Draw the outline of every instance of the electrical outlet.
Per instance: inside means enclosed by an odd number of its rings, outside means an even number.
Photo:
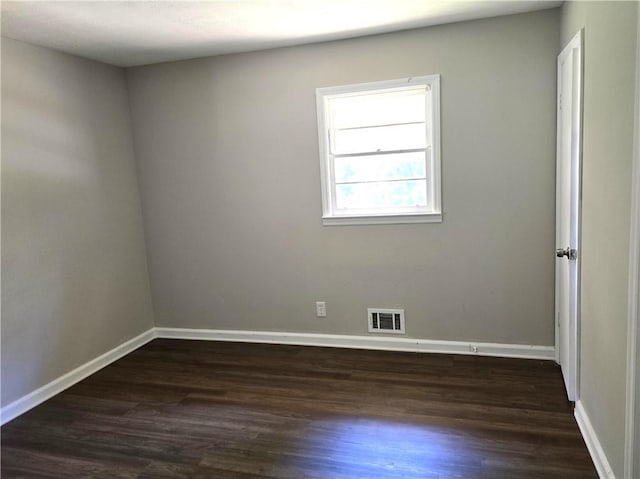
[[[319,301],[317,302],[316,303],[316,313],[317,317],[326,317],[326,303],[323,301]]]

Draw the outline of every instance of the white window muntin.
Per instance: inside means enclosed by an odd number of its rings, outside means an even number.
[[[440,154],[439,141],[440,137],[439,118],[439,75],[425,76],[317,89],[316,96],[317,101],[323,208],[323,223],[327,225],[338,224],[405,223],[418,222],[441,222],[440,189]],[[410,95],[417,93],[424,94],[425,100],[424,137],[426,141],[424,145],[413,148],[394,150],[352,151],[336,149],[336,128],[333,124],[334,114],[332,100],[341,98],[390,94],[397,98],[399,93]],[[337,203],[335,167],[336,158],[362,156],[392,155],[412,152],[424,152],[425,177],[415,179],[425,181],[426,205],[383,208],[359,208],[355,207],[341,208]],[[394,122],[383,124],[374,123],[367,126],[360,126],[353,129],[366,129],[395,126]],[[411,177],[397,181],[412,181]],[[379,179],[378,183],[390,181]],[[367,182],[354,182],[361,184]]]

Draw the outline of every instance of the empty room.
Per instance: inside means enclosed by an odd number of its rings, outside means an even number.
[[[1,237],[0,474],[2,478],[71,478],[554,479],[640,479],[640,9],[637,1],[241,0],[229,1],[48,1],[1,1]]]

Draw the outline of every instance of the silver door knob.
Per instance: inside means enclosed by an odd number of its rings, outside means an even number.
[[[556,249],[556,255],[558,258],[567,257],[567,259],[574,260],[577,258],[577,250],[569,247],[563,249],[562,248]]]

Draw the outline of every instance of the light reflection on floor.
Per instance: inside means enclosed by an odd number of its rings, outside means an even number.
[[[269,424],[276,419],[273,414],[256,409],[218,406],[217,414],[227,418],[229,428],[239,417],[251,415],[251,423],[259,426],[225,431],[225,439],[213,446],[199,465],[275,478],[344,479],[461,479],[476,478],[484,458],[473,446],[473,440],[454,428],[424,424],[419,425],[379,418],[348,416],[282,417],[282,428],[263,430],[259,425],[262,421]],[[243,460],[235,460],[236,455]]]
[[[467,467],[477,470],[479,463],[478,457],[465,447],[464,437],[447,428],[440,428],[433,426],[407,424],[385,420],[354,418],[337,418],[314,421],[297,439],[295,455],[312,459],[325,474],[318,474],[328,479],[335,477],[390,477],[420,478],[441,477],[447,470],[458,472],[454,475],[445,477],[457,477]]]

